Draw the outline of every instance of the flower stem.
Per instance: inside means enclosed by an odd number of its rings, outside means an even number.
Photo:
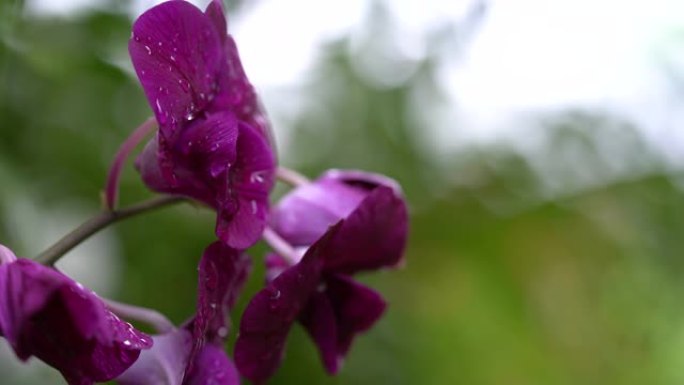
[[[111,210],[115,209],[117,204],[118,196],[119,179],[124,162],[131,152],[156,126],[156,121],[154,117],[150,117],[137,128],[133,132],[123,143],[120,147],[110,168],[105,188],[105,203],[107,208]]]
[[[163,334],[170,332],[175,328],[172,322],[167,319],[163,314],[155,310],[123,303],[103,298],[101,298],[109,310],[121,318],[143,322],[153,327],[158,333]]]
[[[53,265],[65,254],[73,248],[100,230],[120,220],[172,204],[180,202],[185,199],[175,196],[160,196],[121,209],[109,211],[104,211],[85,222],[36,257],[36,261],[45,265]]]
[[[270,227],[266,227],[263,232],[262,236],[264,240],[277,254],[286,259],[291,265],[297,264],[300,258],[297,254],[296,250],[285,240]]]
[[[309,179],[300,173],[291,169],[280,166],[276,170],[276,175],[277,179],[294,187],[302,186],[311,183]]]

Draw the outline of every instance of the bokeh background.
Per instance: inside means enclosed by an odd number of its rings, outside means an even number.
[[[405,269],[364,276],[360,279],[383,292],[391,305],[386,316],[371,332],[359,338],[338,378],[326,376],[305,333],[297,327],[290,336],[286,360],[272,384],[466,384],[471,385],[684,384],[684,98],[684,5],[679,1],[497,0],[361,0],[330,2],[310,0],[248,0],[227,2],[231,31],[235,34],[247,73],[258,89],[273,121],[281,163],[313,176],[328,168],[360,168],[387,174],[401,181],[411,208],[412,228]],[[107,167],[122,140],[151,113],[125,51],[132,20],[151,5],[153,1],[93,0],[0,0],[0,242],[30,258],[98,210]],[[158,309],[178,323],[194,311],[197,262],[204,247],[212,241],[213,214],[186,204],[132,219],[106,230],[66,256],[58,265],[104,296]],[[0,345],[1,384],[63,384],[57,372],[34,360],[21,366],[4,343]],[[128,204],[151,196],[130,165],[123,175],[121,200]],[[252,252],[258,266],[234,317],[235,323],[249,296],[262,286],[260,261],[266,249],[258,244]],[[279,185],[275,198],[287,189]]]

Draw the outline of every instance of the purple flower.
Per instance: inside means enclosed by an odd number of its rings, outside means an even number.
[[[282,359],[287,335],[293,323],[298,320],[306,329],[318,347],[323,362],[329,373],[336,373],[356,334],[368,330],[383,314],[387,304],[377,292],[354,281],[350,275],[358,272],[396,266],[401,263],[408,227],[406,206],[397,183],[383,176],[355,171],[332,171],[325,174],[315,182],[298,188],[286,196],[273,211],[272,223],[275,231],[296,248],[308,248],[299,262],[291,266],[284,257],[274,254],[267,257],[268,276],[275,278],[251,300],[243,315],[235,348],[235,361],[241,373],[257,383],[267,380],[278,368]]]
[[[148,143],[136,164],[147,187],[159,192],[183,195],[201,201],[217,210],[216,235],[231,247],[243,250],[258,241],[265,224],[268,210],[268,194],[274,184],[275,155],[271,145],[270,128],[254,89],[248,80],[241,65],[234,40],[226,31],[226,23],[220,1],[214,0],[204,13],[194,6],[184,1],[167,1],[147,11],[136,20],[129,46],[132,61],[159,126],[157,136]]]
[[[149,349],[152,345],[152,339],[121,320],[105,308],[104,304],[95,294],[56,270],[26,259],[17,259],[6,249],[0,248],[1,260],[6,262],[0,266],[0,333],[10,344],[21,361],[34,356],[59,370],[71,385],[86,385],[110,380],[119,375],[136,361],[142,349]]]
[[[209,384],[222,385],[236,385],[240,383],[238,373],[222,346],[211,344],[204,345],[192,358],[192,366],[189,365],[193,349],[192,332],[186,328],[182,327],[170,333],[153,337],[156,345],[150,350],[143,352],[139,360],[128,370],[116,380],[120,385],[205,385]]]
[[[156,345],[149,351],[143,353],[138,361],[133,366],[117,379],[120,385],[204,385],[208,384],[225,385],[239,384],[239,376],[234,365],[225,352],[223,345],[228,334],[228,315],[250,272],[251,261],[246,255],[218,241],[206,248],[199,265],[198,299],[196,316],[185,325],[167,334],[153,336]]]

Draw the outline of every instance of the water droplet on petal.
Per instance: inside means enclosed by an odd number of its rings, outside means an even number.
[[[131,346],[131,344],[132,344],[130,340],[124,340],[123,343],[125,346]]]
[[[148,46],[146,45],[144,46],[147,51],[148,55],[151,55],[152,53],[151,48]]]

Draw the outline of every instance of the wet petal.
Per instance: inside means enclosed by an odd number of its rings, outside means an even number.
[[[181,385],[183,380],[184,375],[192,345],[192,337],[190,332],[184,329],[178,329],[171,333],[153,337],[154,345],[152,349],[142,352],[137,362],[116,379],[119,385]]]
[[[139,17],[134,24],[132,36],[129,45],[129,51],[132,61],[150,104],[160,125],[161,132],[166,140],[173,141],[182,122],[193,118],[197,112],[203,110],[210,101],[217,87],[216,78],[224,60],[224,55],[221,40],[210,19],[196,7],[184,1],[168,1],[152,8]]]
[[[227,246],[221,242],[214,242],[205,250],[199,265],[199,281],[197,311],[193,328],[193,333],[197,349],[205,340],[216,343],[222,343],[228,332],[229,312],[247,277],[252,261],[244,254]]]
[[[372,270],[384,267],[393,267],[401,262],[406,243],[408,231],[408,218],[406,206],[404,200],[396,194],[390,187],[381,186],[374,189],[346,219],[337,235],[332,243],[326,258],[326,271],[331,272],[350,274],[364,270]]]
[[[286,339],[292,325],[306,305],[319,284],[322,266],[321,251],[327,248],[331,238],[335,235],[340,226],[335,226],[323,237],[310,248],[299,263],[286,270],[253,297],[243,314],[240,326],[240,333],[235,346],[235,362],[242,375],[255,382],[263,381],[272,376],[279,366],[283,356]]]
[[[25,259],[20,259],[13,263],[0,266],[0,328],[20,359],[26,360],[31,356],[35,356],[59,370],[70,384],[90,384],[109,380],[117,376],[134,363],[142,350],[152,347],[152,339],[136,330],[129,324],[120,320],[105,308],[104,303],[93,293],[57,271]]]
[[[187,375],[184,384],[189,385],[240,385],[239,375],[233,363],[227,355],[222,346],[206,345],[199,353],[194,361],[193,368]]]
[[[241,124],[237,145],[237,161],[229,170],[229,186],[225,196],[220,199],[216,232],[218,237],[232,247],[239,249],[246,249],[258,241],[265,227],[269,204],[268,197],[274,183],[274,174],[275,162],[272,152],[265,139],[249,126]],[[237,206],[233,205],[237,202]]]
[[[211,115],[205,119],[198,120],[189,125],[177,142],[174,162],[176,175],[181,181],[187,178],[184,174],[205,179],[209,185],[221,181],[215,188],[220,189],[225,189],[225,173],[229,166],[236,162],[238,141],[238,122],[232,113],[226,112]]]

